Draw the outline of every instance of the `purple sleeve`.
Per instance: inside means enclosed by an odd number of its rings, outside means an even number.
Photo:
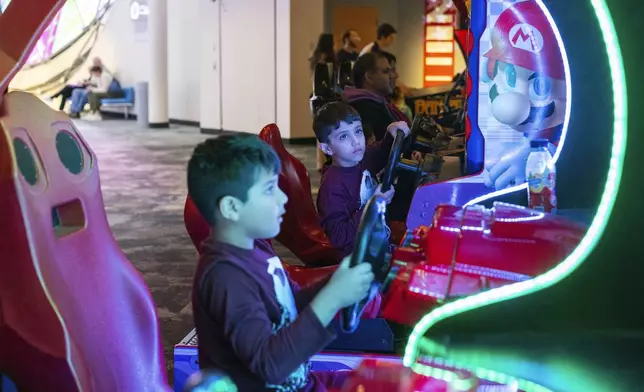
[[[239,359],[248,366],[249,370],[271,384],[278,384],[284,381],[291,373],[330,343],[335,337],[332,327],[324,327],[309,306],[303,309],[293,323],[274,333],[258,283],[238,267],[225,262],[219,262],[205,275],[202,287],[212,288],[208,309],[223,326],[225,335]]]
[[[355,204],[345,187],[341,183],[335,184],[327,179],[321,186],[318,193],[318,213],[321,225],[330,241],[333,246],[341,250],[345,256],[349,254],[352,250],[362,214],[362,210],[350,211],[349,209],[352,204]]]
[[[376,175],[385,168],[394,139],[388,131],[383,140],[374,142],[366,147],[365,154],[362,161],[362,165],[365,169],[370,171],[372,175]]]
[[[313,299],[318,293],[328,282],[332,274],[326,277],[307,286],[302,288],[300,288],[298,284],[293,281],[289,279],[291,287],[294,297],[297,309],[300,311],[310,304]]]
[[[328,276],[305,287],[301,288],[299,285],[289,278],[289,282],[291,287],[298,312],[305,308],[313,299],[317,294],[328,282],[331,274]],[[279,257],[268,240],[255,240],[255,246],[260,248]]]

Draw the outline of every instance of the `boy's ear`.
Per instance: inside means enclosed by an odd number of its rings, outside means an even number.
[[[242,202],[238,198],[231,196],[224,196],[220,201],[218,206],[219,212],[223,218],[229,220],[234,221],[238,221],[240,217],[240,210],[241,212]]]
[[[328,143],[319,143],[319,147],[323,153],[324,152],[327,155],[332,156],[333,154],[332,150],[329,147]]]

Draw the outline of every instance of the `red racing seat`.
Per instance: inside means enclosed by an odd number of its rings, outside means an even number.
[[[21,391],[101,392],[106,391],[169,391],[155,306],[143,278],[121,252],[110,230],[103,203],[96,157],[65,114],[53,110],[36,97],[23,92],[13,92],[3,97],[0,140],[0,253],[0,372],[12,379]]]
[[[279,129],[276,124],[269,124],[261,130],[259,137],[275,150],[281,161],[281,171],[279,177],[279,185],[288,197],[288,201],[280,232],[276,239],[295,254],[307,267],[313,267],[333,265],[339,264],[342,258],[340,251],[331,244],[320,224],[312,198],[311,187],[308,171],[301,162],[287,151],[283,144]]]
[[[194,203],[188,194],[185,202],[184,211],[184,223],[187,231],[195,247],[200,254],[201,252],[201,243],[210,235],[210,228],[207,222],[200,214]]]

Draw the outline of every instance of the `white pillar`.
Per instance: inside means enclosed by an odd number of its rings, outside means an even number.
[[[149,63],[148,118],[150,127],[167,127],[169,122],[168,99],[167,45],[167,0],[148,0],[149,12],[148,18],[149,50]]]
[[[221,7],[222,1],[199,0],[199,10],[199,38],[199,52],[196,56],[199,62],[201,88],[199,93],[200,115],[200,127],[202,132],[211,133],[222,130],[221,89]]]

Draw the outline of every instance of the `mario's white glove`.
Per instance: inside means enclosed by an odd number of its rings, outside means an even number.
[[[525,174],[527,158],[530,153],[530,149],[529,144],[523,144],[520,148],[509,153],[501,157],[498,161],[494,162],[486,163],[486,168],[484,172],[484,182],[487,187],[492,187],[496,190],[501,190],[513,186],[523,184],[526,180]]]

